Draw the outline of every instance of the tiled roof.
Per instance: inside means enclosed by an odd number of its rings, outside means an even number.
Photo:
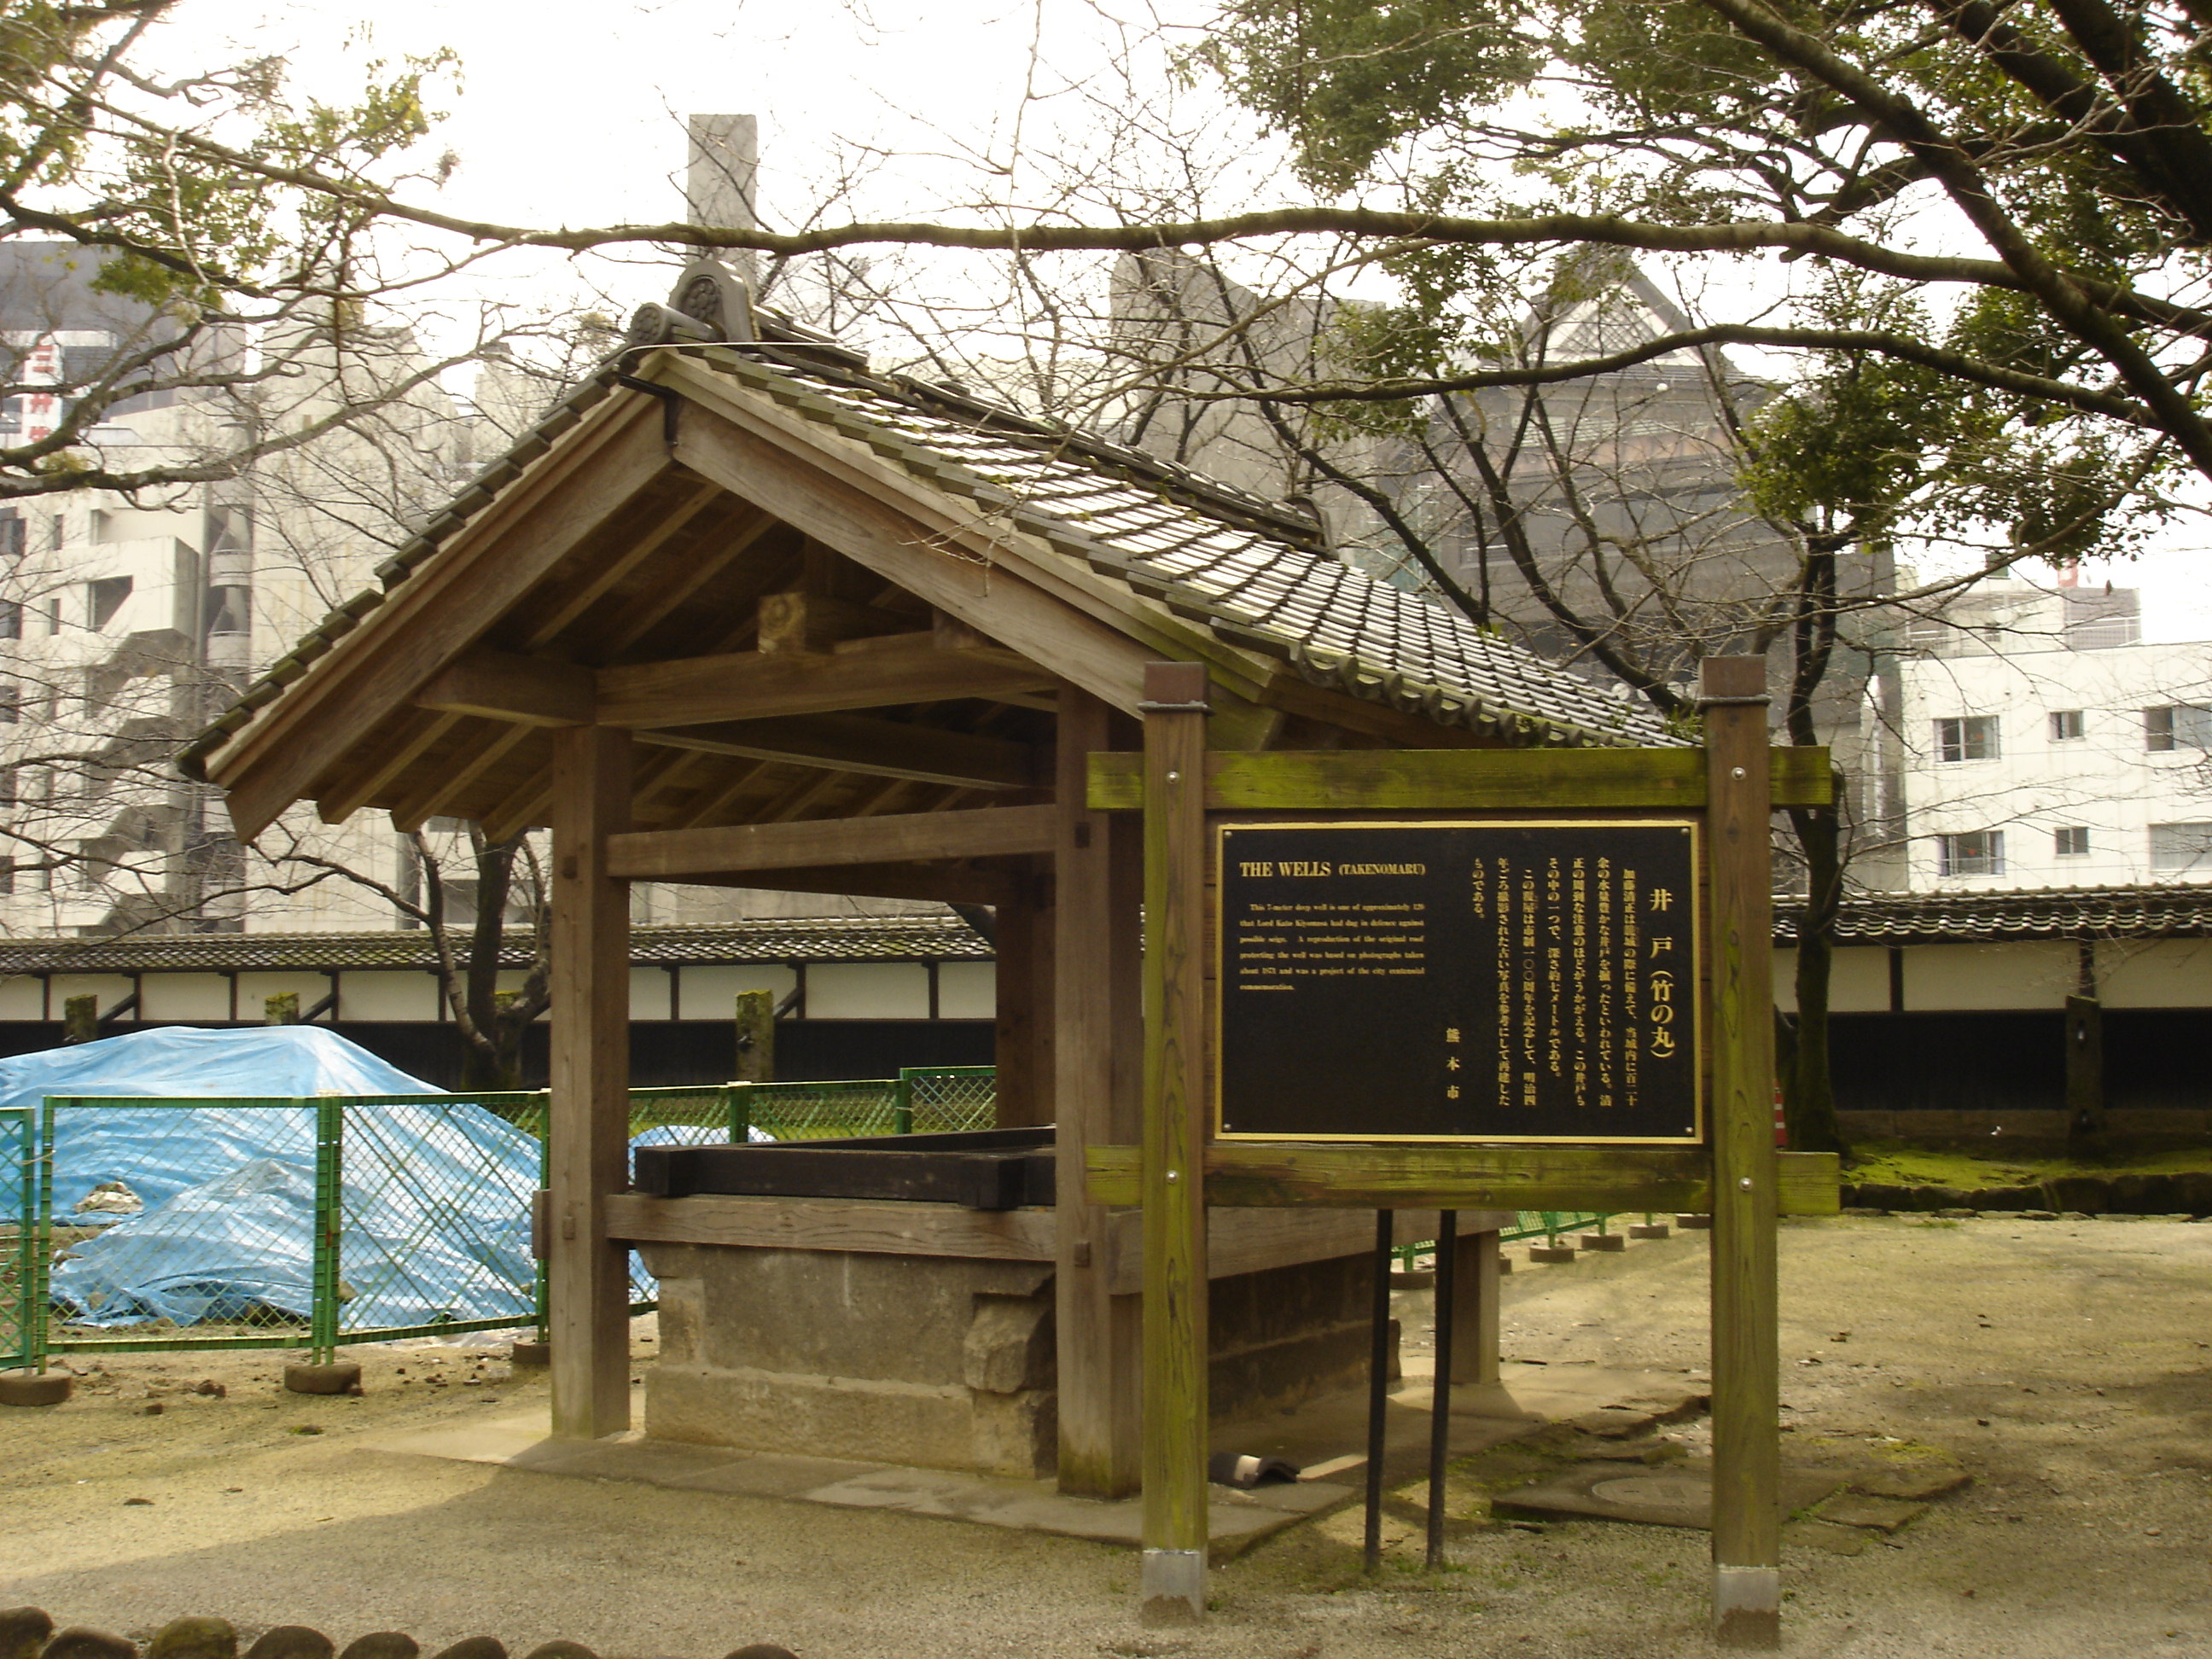
[[[356,933],[236,933],[133,936],[93,939],[21,939],[0,942],[0,974],[378,969],[429,969],[435,964],[428,934],[417,930]],[[711,964],[890,959],[986,960],[993,948],[956,915],[761,920],[717,926],[639,927],[631,930],[631,960],[641,964]],[[529,937],[510,933],[501,957],[503,966],[526,967],[530,961]]]
[[[1838,944],[1851,945],[2212,936],[2212,884],[2017,890],[1861,896],[1845,901],[1838,920]],[[1779,901],[1775,933],[1778,944],[1795,944],[1797,933],[1795,918]]]
[[[799,414],[858,440],[917,477],[963,498],[1212,630],[1227,643],[1280,659],[1304,679],[1435,720],[1486,732],[1520,744],[1671,744],[1680,741],[1643,702],[1597,685],[1442,608],[1346,564],[1323,546],[1312,519],[1094,434],[1053,426],[929,381],[867,373],[862,359],[762,312],[763,339],[741,345],[686,343],[679,331],[670,346]],[[639,357],[633,346],[586,382],[378,569],[386,592],[397,586],[617,386]],[[374,590],[343,604],[275,665],[179,757],[187,774],[200,777],[204,760],[383,602]]]

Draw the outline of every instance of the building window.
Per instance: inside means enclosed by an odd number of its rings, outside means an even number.
[[[1938,761],[1950,763],[1996,758],[1999,754],[1997,723],[1994,716],[1976,716],[1935,720],[1936,747]]]
[[[2054,831],[2055,854],[2062,858],[2086,856],[2089,851],[2089,832],[2086,826],[2057,827]]]
[[[2050,716],[2051,737],[2053,741],[2067,741],[2081,739],[2085,732],[2083,711],[2078,710],[2052,711]]]
[[[2212,822],[2155,823],[2149,826],[2152,870],[2163,872],[2212,872]]]
[[[2153,751],[2212,748],[2212,708],[2190,705],[2171,705],[2142,710],[2147,750]]]
[[[1999,830],[1937,836],[1940,876],[2003,875],[2003,832]]]
[[[25,552],[27,521],[18,514],[12,513],[0,518],[0,559],[11,563],[21,561]]]
[[[104,630],[112,621],[133,590],[133,578],[126,576],[92,580],[87,585],[88,619],[89,627],[95,631]]]

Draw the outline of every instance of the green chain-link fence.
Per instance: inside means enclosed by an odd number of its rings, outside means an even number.
[[[49,1098],[33,1134],[27,1112],[19,1130],[24,1168],[37,1167],[36,1192],[9,1212],[31,1219],[6,1241],[17,1264],[0,1299],[28,1328],[21,1349],[121,1351],[297,1346],[326,1358],[337,1344],[543,1325],[545,1285],[529,1240],[532,1194],[545,1183],[545,1091],[316,1098]],[[994,1102],[990,1068],[917,1068],[891,1080],[637,1089],[630,1092],[629,1133],[636,1146],[744,1140],[752,1127],[780,1140],[990,1125]],[[101,1178],[118,1168],[178,1171],[140,1193]],[[648,1312],[657,1287],[633,1257],[633,1309]],[[0,1362],[9,1355],[9,1327],[0,1322]]]
[[[1500,1243],[1511,1243],[1542,1237],[1548,1244],[1556,1245],[1560,1233],[1589,1230],[1604,1233],[1613,1212],[1517,1212],[1513,1224],[1499,1231]],[[1418,1257],[1434,1255],[1435,1240],[1396,1246],[1395,1253],[1402,1267],[1410,1271]]]
[[[36,1114],[32,1108],[0,1109],[0,1370],[34,1366],[40,1363],[44,1322],[36,1314],[41,1302],[36,1200]]]
[[[894,1132],[931,1133],[992,1128],[996,1121],[996,1074],[994,1066],[908,1068],[899,1073],[897,1115]]]

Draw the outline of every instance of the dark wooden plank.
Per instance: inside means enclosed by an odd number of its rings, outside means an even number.
[[[1689,1147],[1216,1143],[1206,1147],[1206,1200],[1212,1206],[1323,1205],[1351,1208],[1433,1207],[1709,1212],[1712,1193],[1710,1158],[1704,1148]],[[1839,1162],[1833,1153],[1778,1154],[1776,1182],[1783,1213],[1812,1215],[1838,1213]],[[1133,1202],[1140,1194],[1137,1146],[1092,1147],[1089,1158],[1091,1200],[1109,1205]]]
[[[1696,809],[1708,799],[1702,750],[1671,749],[1290,750],[1255,753],[1215,750],[1207,757],[1206,808],[1214,811],[1404,811]],[[1772,753],[1772,799],[1775,805],[1825,805],[1832,799],[1832,776],[1827,749],[1779,748]],[[1092,756],[1089,800],[1096,810],[1135,810],[1142,805],[1142,755],[1123,752]]]
[[[1765,664],[1762,658],[1708,659],[1703,665],[1707,769],[1711,1063],[1711,1129],[1714,1174],[1711,1261],[1714,1449],[1712,1557],[1714,1633],[1724,1646],[1778,1648],[1780,1500],[1777,1237],[1778,1172],[1773,1130],[1770,756],[1820,751],[1769,750]]]
[[[556,1435],[590,1439],[625,1431],[629,1424],[629,1251],[607,1236],[605,1199],[627,1187],[629,1056],[629,890],[606,870],[606,844],[627,818],[631,789],[631,742],[626,732],[580,726],[555,732],[551,951],[553,984],[548,1142],[548,1337],[551,1346],[552,1422]]]
[[[704,1194],[852,1199],[952,1204],[979,1210],[1005,1210],[1049,1200],[1053,1194],[1051,1152],[1020,1148],[998,1151],[896,1150],[847,1146],[828,1147],[799,1142],[771,1145],[640,1147],[634,1154],[638,1189],[657,1197],[680,1197]]]
[[[1006,856],[1050,852],[1056,825],[1054,808],[1046,805],[878,816],[875,817],[719,826],[679,830],[633,832],[613,839],[609,866],[615,874],[630,879],[687,879],[696,875],[857,864],[893,864],[929,860]]]
[[[1206,1600],[1208,1334],[1203,1165],[1205,1108],[1205,860],[1204,776],[1207,676],[1202,663],[1151,664],[1145,678],[1145,1086],[1142,1174],[1144,1272],[1141,1613],[1153,1624],[1202,1620]]]

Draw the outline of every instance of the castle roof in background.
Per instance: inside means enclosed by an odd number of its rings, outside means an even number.
[[[44,974],[125,975],[155,972],[305,971],[434,969],[437,962],[429,934],[418,929],[374,933],[147,934],[96,939],[23,939],[0,941],[0,975]],[[873,960],[988,960],[993,947],[956,915],[937,916],[837,917],[763,920],[713,926],[641,926],[630,930],[631,961],[639,965],[687,966]],[[502,947],[501,965],[514,969],[530,966],[532,941],[526,931],[509,930]]]
[[[1836,942],[1844,946],[2212,936],[2212,884],[1860,895],[1841,906]],[[1784,911],[1778,914],[1776,943],[1793,945],[1798,938],[1795,920]]]

